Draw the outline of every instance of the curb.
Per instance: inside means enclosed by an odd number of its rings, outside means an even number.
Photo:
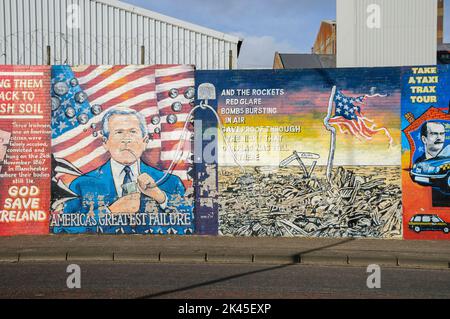
[[[99,253],[93,252],[89,253],[79,252],[74,253],[68,252],[67,255],[67,261],[114,261],[114,253]]]
[[[18,254],[18,262],[30,262],[37,261],[35,262],[44,261],[66,261],[67,259],[67,254],[65,253],[52,253],[44,252],[40,253],[36,252],[24,252]]]
[[[0,262],[7,263],[15,263],[19,262],[20,256],[20,254],[16,253],[7,253],[9,252],[4,253],[0,252]]]
[[[116,262],[137,262],[154,263],[158,263],[160,259],[159,253],[142,253],[136,254],[130,253],[126,253],[116,252],[118,253],[113,253],[113,261]]]
[[[379,256],[355,255],[357,256],[348,256],[348,264],[352,266],[363,266],[368,267],[366,266],[374,264],[387,267],[398,267],[398,259],[395,255],[391,257]]]
[[[296,264],[300,264],[301,262],[301,256],[299,255],[290,255],[292,256],[286,255],[253,255],[253,263],[260,264],[272,264],[283,265]]]
[[[231,263],[240,264],[244,263],[245,264],[252,263],[256,260],[253,254],[245,254],[237,255],[239,254],[234,254],[226,255],[228,254],[211,253],[207,253],[206,260],[209,263],[227,264]]]
[[[448,260],[440,259],[418,259],[406,257],[400,257],[398,260],[398,266],[400,267],[411,268],[435,268],[442,269],[446,268],[449,269],[450,267],[450,263]]]
[[[182,262],[203,263],[207,260],[206,253],[200,252],[186,252],[182,253],[174,252],[165,252],[163,251],[159,253],[159,261],[163,263],[173,263]]]
[[[370,255],[366,253],[341,254],[330,252],[287,255],[248,254],[224,254],[216,252],[177,252],[173,251],[147,252],[100,252],[96,251],[84,252],[79,251],[57,252],[42,251],[38,252],[0,252],[0,263],[56,262],[72,261],[77,262],[130,262],[159,263],[234,264],[260,264],[283,265],[351,266],[356,267],[366,267],[372,264],[394,268],[450,269],[450,257],[417,258],[412,256],[382,255]]]
[[[316,253],[312,254],[300,254],[300,263],[308,265],[308,264],[315,265],[338,265],[342,266],[345,265],[349,265],[349,258],[347,255],[335,254],[325,254]]]

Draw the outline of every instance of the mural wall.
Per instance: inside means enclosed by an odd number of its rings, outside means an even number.
[[[360,237],[399,239],[448,239],[450,216],[450,116],[449,66],[430,67],[298,70],[195,71],[193,66],[181,65],[67,66],[48,67],[0,66],[0,235],[68,233],[211,235],[241,236]]]
[[[51,114],[50,105],[50,67],[22,66],[0,66],[0,234],[5,236],[27,234],[48,234],[49,222],[50,185],[49,180],[51,171],[50,150],[51,143],[50,136],[50,118]]]
[[[402,160],[403,200],[404,209],[403,222],[405,239],[449,239],[450,205],[450,97],[450,82],[449,67],[444,65],[437,67],[424,67],[404,68],[402,78],[403,87],[402,98]]]
[[[87,66],[83,67],[55,66],[52,70],[52,198],[50,228],[53,233],[98,233],[121,234],[125,233],[160,234],[192,234],[194,230],[192,182],[188,176],[191,142],[187,137],[192,130],[192,126],[187,117],[192,107],[191,102],[194,96],[194,68],[190,66],[131,66]]]
[[[224,134],[218,134],[218,225],[220,234],[232,236],[286,236],[402,238],[402,217],[400,171],[401,140],[400,135],[400,106],[401,100],[400,69],[396,68],[372,69],[308,70],[286,71],[231,71],[227,72],[201,71],[195,73],[199,94],[204,83],[210,83],[216,87],[216,100],[209,102],[219,114]],[[202,112],[199,117],[209,120],[215,116],[211,112]]]

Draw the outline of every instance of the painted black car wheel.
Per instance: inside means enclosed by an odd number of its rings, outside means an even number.
[[[421,231],[421,230],[419,226],[415,226],[414,229],[415,232],[418,233]]]
[[[449,228],[447,227],[446,226],[443,230],[444,233],[448,234],[449,232]]]

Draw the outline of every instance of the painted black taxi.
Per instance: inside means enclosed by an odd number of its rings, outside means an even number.
[[[414,164],[412,169],[410,173],[413,181],[423,186],[431,186],[436,189],[446,194],[450,193],[450,157],[439,157]]]
[[[419,214],[412,217],[408,224],[409,228],[419,234],[422,231],[441,231],[448,234],[450,230],[450,224],[441,219],[438,215],[424,214]]]

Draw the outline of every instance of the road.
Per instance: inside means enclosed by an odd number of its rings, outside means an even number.
[[[45,263],[33,263],[0,263],[0,298],[219,298],[287,298],[425,298],[450,298],[450,270],[433,270],[386,268],[381,268],[381,289],[368,289],[366,283],[368,275],[366,268],[345,266],[341,267],[326,267],[299,265],[284,265],[280,266],[268,265],[234,264],[174,264],[152,263],[84,262],[79,264],[81,271],[81,289],[68,289],[66,283],[69,273],[65,272],[69,263],[65,262]]]

